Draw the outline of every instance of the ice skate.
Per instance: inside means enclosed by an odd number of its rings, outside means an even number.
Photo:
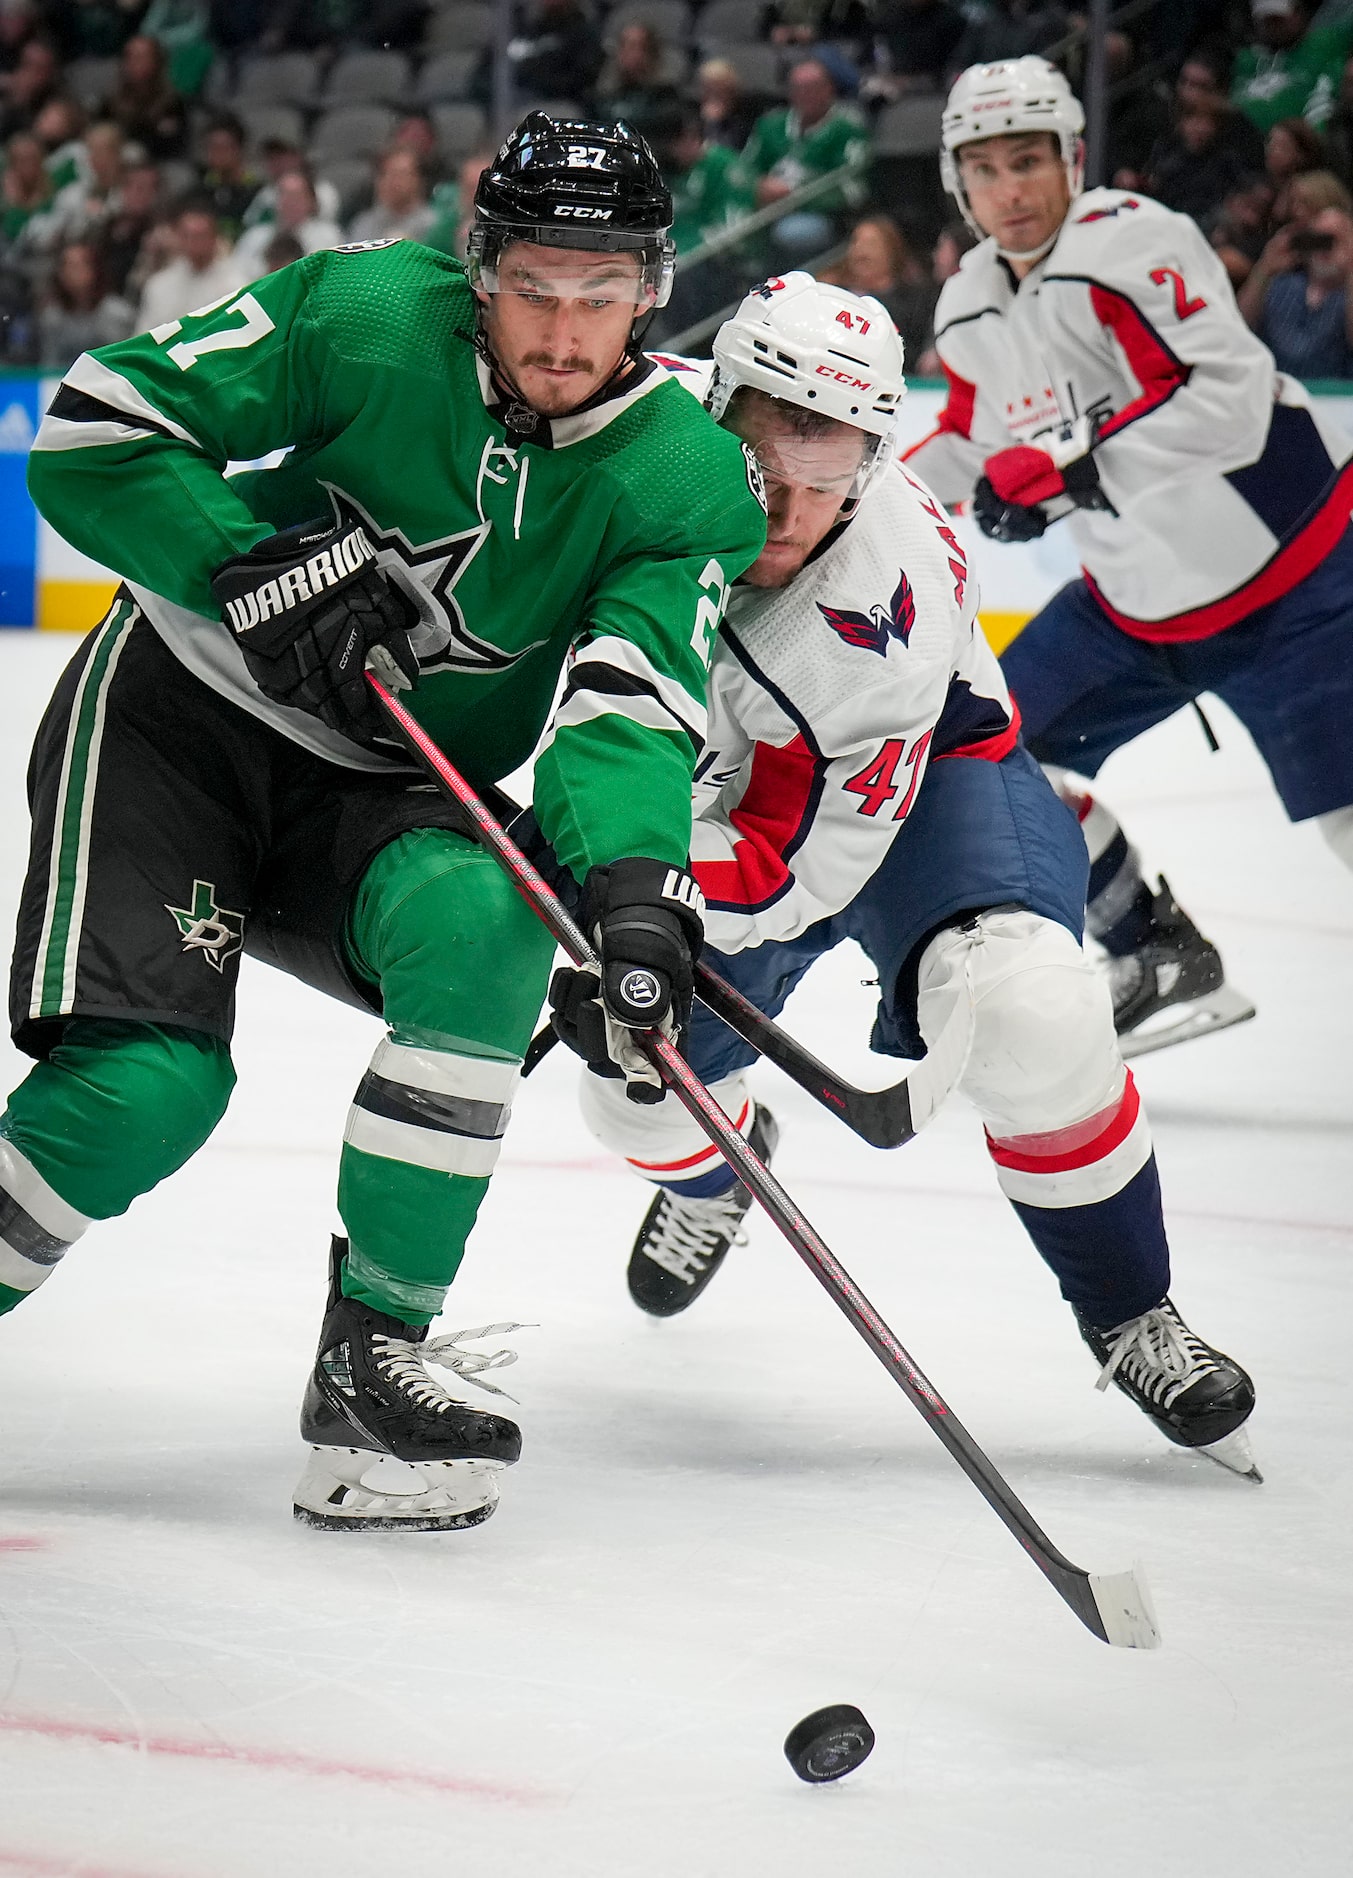
[[[1110,957],[1106,962],[1121,1053],[1127,1060],[1234,1025],[1256,1015],[1253,1003],[1226,983],[1220,954],[1175,901],[1167,881],[1161,876],[1152,902],[1150,935],[1144,944],[1122,957]]]
[[[1255,1406],[1251,1378],[1231,1357],[1207,1344],[1188,1328],[1167,1296],[1156,1308],[1111,1329],[1098,1328],[1076,1311],[1082,1337],[1102,1366],[1096,1388],[1106,1389],[1111,1381],[1156,1423],[1167,1438],[1257,1482],[1261,1479],[1243,1426]]]
[[[469,1339],[511,1333],[521,1325],[498,1324],[429,1339],[426,1327],[413,1326],[341,1294],[341,1278],[348,1242],[333,1239],[330,1292],[316,1359],[303,1400],[300,1431],[312,1449],[293,1497],[296,1519],[323,1530],[448,1530],[477,1524],[491,1516],[498,1498],[497,1474],[520,1457],[520,1430],[506,1416],[474,1407],[452,1395],[428,1372],[433,1363],[494,1394],[505,1394],[481,1374],[515,1360],[514,1352],[479,1353],[458,1347]]]
[[[749,1191],[739,1183],[723,1194],[707,1199],[683,1198],[661,1189],[650,1208],[634,1244],[627,1273],[630,1295],[638,1306],[651,1315],[669,1317],[687,1308],[707,1285],[732,1246],[746,1240],[741,1224],[753,1200]],[[770,1111],[758,1103],[748,1142],[763,1162],[769,1163],[778,1141],[778,1126]]]

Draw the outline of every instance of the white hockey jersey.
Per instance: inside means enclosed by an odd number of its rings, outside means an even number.
[[[891,466],[789,586],[775,591],[736,585],[710,670],[707,743],[696,769],[692,864],[707,899],[706,933],[711,943],[726,953],[794,936],[850,904],[878,868],[916,800],[929,764],[958,754],[999,759],[1016,743],[1017,716],[996,661],[976,621],[977,591],[948,518],[922,483],[901,466]]]
[[[907,452],[907,463],[949,504],[968,499],[988,457],[1014,444],[1039,444],[1089,417],[1099,424],[1094,457],[1102,488],[1116,513],[1076,510],[1068,521],[1090,587],[1113,621],[1132,635],[1161,643],[1205,638],[1291,590],[1336,543],[1353,507],[1353,444],[1317,417],[1302,386],[1276,370],[1272,355],[1244,324],[1223,266],[1192,220],[1131,192],[1100,188],[1076,200],[1053,249],[1018,284],[989,239],[969,254],[942,292],[936,315],[937,345],[950,390],[938,428]]]

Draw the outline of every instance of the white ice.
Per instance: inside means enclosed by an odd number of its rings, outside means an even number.
[[[1154,1654],[1108,1650],[1078,1625],[766,1221],[688,1316],[647,1321],[627,1301],[622,1270],[646,1196],[584,1136],[560,1054],[527,1086],[444,1328],[513,1318],[537,1325],[516,1338],[526,1454],[485,1527],[447,1536],[325,1536],[292,1524],[297,1403],[318,1326],[339,1131],[378,1026],[246,961],[241,984],[237,1097],[217,1136],[184,1172],[80,1244],[45,1289],[0,1328],[0,1873],[118,1878],[337,1878],[398,1870],[492,1878],[1129,1878],[1332,1878],[1347,1871],[1353,1777],[1349,1355],[1353,1297],[1353,886],[1310,827],[1289,828],[1245,733],[1218,707],[1219,756],[1184,715],[1112,761],[1102,787],[1261,1007],[1256,1022],[1141,1062],[1174,1237],[1176,1300],[1198,1329],[1252,1367],[1260,1488],[1169,1447],[1119,1395],[1101,1396],[1067,1310],[997,1191],[974,1116],[956,1104],[900,1153],[873,1153],[765,1069],[759,1084],[786,1123],[781,1176],[1058,1545],[1094,1571],[1146,1564],[1165,1639]],[[69,644],[17,633],[0,644],[0,892],[8,924],[27,842],[22,780],[30,731]],[[871,1001],[859,955],[823,964],[790,1008],[790,1025],[848,1072],[890,1076],[863,1048]],[[873,1758],[839,1786],[806,1788],[781,1758],[783,1735],[809,1709],[856,1702],[878,1731]]]

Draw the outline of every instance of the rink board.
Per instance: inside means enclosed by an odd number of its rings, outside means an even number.
[[[116,577],[70,545],[35,513],[25,488],[26,457],[38,422],[60,380],[6,375],[0,382],[0,626],[60,631],[84,631],[107,611]],[[1052,594],[1078,573],[1078,567],[1068,532],[1057,528],[1039,543],[1003,546],[985,540],[970,521],[960,517],[957,527],[985,598],[980,614],[989,638],[998,653]],[[933,428],[944,398],[937,386],[913,384],[903,408],[902,441],[912,443]],[[1315,399],[1341,424],[1353,424],[1347,397],[1322,391]]]

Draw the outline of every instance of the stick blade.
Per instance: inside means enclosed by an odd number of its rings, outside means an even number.
[[[1103,1628],[1104,1640],[1113,1646],[1136,1649],[1152,1649],[1160,1646],[1161,1636],[1143,1569],[1140,1564],[1130,1571],[1114,1574],[1089,1574],[1089,1585]]]

